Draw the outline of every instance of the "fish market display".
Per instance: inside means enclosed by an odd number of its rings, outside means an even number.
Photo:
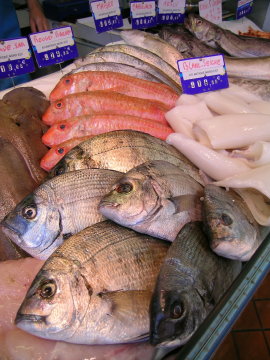
[[[105,168],[125,172],[147,161],[156,160],[165,160],[180,167],[185,173],[189,175],[201,184],[205,184],[202,179],[198,170],[189,160],[173,147],[161,140],[144,133],[130,130],[122,130],[102,134],[94,137],[82,143],[74,148],[66,155],[63,158],[49,174],[50,177],[64,173],[80,169],[91,168]]]
[[[178,94],[168,86],[164,84],[160,84],[139,79],[134,78],[131,76],[113,72],[98,72],[87,71],[79,73],[64,76],[52,91],[50,95],[50,100],[53,101],[60,99],[67,95],[80,92],[100,90],[108,90],[140,98],[160,101],[166,106],[171,107],[175,106],[175,103],[178,97]]]
[[[204,189],[203,206],[204,222],[206,231],[209,236],[211,249],[217,254],[224,257],[236,260],[244,261],[248,261],[258,248],[262,241],[259,227],[247,206],[241,197],[233,191],[229,191],[217,186],[208,184]]]
[[[141,47],[154,53],[159,56],[165,61],[178,71],[177,61],[183,58],[183,57],[176,48],[168,43],[157,36],[153,35],[149,33],[138,30],[123,30],[120,34],[123,39],[127,44]]]
[[[43,94],[38,90],[28,87],[24,87],[11,90],[5,94],[0,103],[0,116],[1,120],[0,137],[0,169],[1,173],[0,208],[0,222],[8,212],[31,191],[42,182],[46,174],[39,166],[39,159],[46,153],[47,149],[41,142],[41,137],[47,128],[41,121],[41,116],[47,107],[49,103]],[[0,260],[10,259],[25,256],[25,253],[15,246],[0,230]]]
[[[180,168],[165,161],[155,160],[157,161],[147,162],[129,171],[114,184],[111,191],[103,197],[99,205],[100,212],[107,218],[111,219],[117,223],[130,228],[136,231],[167,240],[173,241],[185,223],[202,219],[201,210],[201,203],[200,199],[203,194],[203,187],[191,177],[183,172]]]
[[[202,230],[199,222],[193,222],[185,225],[169,249],[159,274],[150,307],[150,340],[152,344],[157,344],[162,347],[177,347],[186,343],[218,302],[240,272],[241,268],[240,262],[222,258],[213,253],[209,247],[208,240]]]
[[[270,56],[266,57],[250,58],[239,58],[227,57],[225,58],[226,68],[228,75],[232,77],[243,78],[258,80],[270,80]],[[242,82],[239,82],[239,86],[243,86]]]
[[[206,44],[214,48],[220,48],[228,53],[229,55],[239,57],[253,57],[270,56],[270,41],[263,39],[251,39],[239,36],[235,34],[228,30],[223,29],[217,25],[212,23],[201,17],[195,14],[189,14],[185,21],[185,25],[189,31],[193,33],[197,38]]]
[[[104,72],[107,65],[113,63],[117,65],[128,65],[123,67],[124,69],[133,70],[130,72],[123,72],[128,75],[137,78],[142,78],[140,73],[146,73],[146,77],[145,80],[151,80],[151,78],[148,74],[150,74],[154,77],[153,81],[157,82],[156,79],[165,84],[173,88],[177,93],[181,93],[181,88],[178,80],[177,83],[167,75],[164,71],[163,67],[159,68],[152,64],[144,61],[137,57],[121,51],[111,51],[112,46],[107,46],[104,48],[98,48],[98,51],[90,53],[85,61],[87,64],[80,67],[72,71],[71,74],[80,73],[78,72],[85,71],[88,67],[90,71],[94,67],[90,64],[104,63],[104,68],[101,64],[100,66]],[[117,66],[111,65],[113,71],[117,71],[119,73],[124,73],[119,70]],[[113,70],[113,66],[116,68]],[[137,72],[136,70],[140,70]]]
[[[157,121],[163,123],[167,123],[164,116],[165,112],[168,108],[158,101],[151,101],[114,92],[102,90],[100,91],[92,91],[72,94],[66,96],[60,100],[52,102],[48,109],[46,111],[43,116],[43,121],[48,125],[52,125],[54,124],[75,116],[86,115],[93,115],[98,112],[110,114],[122,114],[135,116]]]
[[[179,83],[179,78],[178,71],[167,62],[159,55],[146,49],[146,48],[131,45],[123,43],[125,44],[114,44],[99,48],[93,51],[89,56],[94,53],[98,53],[102,56],[102,52],[120,52],[134,57],[143,61],[144,63],[149,64],[162,71],[172,80],[179,90],[181,90],[181,87]],[[83,63],[88,61],[88,55],[83,59]],[[78,59],[75,63],[76,67],[81,64],[77,64]]]
[[[141,343],[113,345],[101,346],[103,345],[87,345],[64,343],[66,342],[48,340],[36,337],[16,327],[14,321],[17,311],[25,296],[28,288],[43,264],[43,261],[31,258],[25,259],[0,262],[0,270],[1,274],[0,281],[0,293],[3,299],[7,299],[4,306],[0,306],[0,316],[1,320],[0,327],[0,355],[1,359],[24,360],[36,359],[43,360],[53,359],[64,360],[79,360],[93,358],[100,360],[133,360],[137,358],[148,360],[152,358],[153,348],[148,342]]]
[[[147,337],[149,330],[149,322],[148,309],[151,295],[159,269],[168,249],[168,243],[129,230],[108,221],[104,221],[87,228],[70,238],[50,256],[34,280],[18,312],[15,320],[18,327],[38,336],[51,339],[84,344],[102,344],[132,342]]]
[[[30,254],[36,258],[45,259],[67,238],[83,229],[104,219],[97,209],[98,204],[102,196],[108,192],[112,185],[123,174],[115,171],[103,169],[87,169],[68,173],[54,178],[45,182],[41,185],[31,194],[22,200],[4,219],[1,223],[3,232],[15,243]]]
[[[49,171],[74,147],[84,141],[85,141],[93,136],[84,136],[86,137],[77,138],[73,138],[57,145],[52,147],[43,157],[41,160],[40,164],[41,168],[47,171]]]
[[[169,134],[174,131],[167,125],[151,120],[129,115],[104,114],[100,113],[99,114],[90,116],[84,115],[68,119],[68,121],[53,125],[43,136],[42,139],[43,143],[51,147],[73,138],[77,138],[85,136],[92,136],[101,134],[109,131],[130,129],[144,132],[161,139],[165,140]]]

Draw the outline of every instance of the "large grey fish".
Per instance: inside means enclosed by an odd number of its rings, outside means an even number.
[[[173,46],[168,43],[157,36],[140,30],[124,30],[120,32],[120,34],[124,41],[128,44],[138,46],[148,50],[154,53],[159,56],[178,71],[177,61],[183,59],[183,57],[179,51]]]
[[[115,45],[110,45],[103,47],[98,48],[85,57],[86,58],[79,59],[74,62],[77,67],[83,66],[83,65],[88,63],[88,55],[90,58],[93,53],[98,53],[110,51],[111,52],[121,52],[132,56],[137,58],[141,60],[145,63],[152,65],[156,68],[161,69],[169,77],[173,80],[176,86],[179,86],[179,77],[178,72],[175,68],[170,65],[158,55],[148,50],[138,46],[134,46],[126,44],[113,44]]]
[[[68,74],[72,74],[85,71],[108,71],[117,72],[135,77],[141,79],[155,82],[162,83],[162,81],[157,77],[144,70],[140,69],[137,68],[132,65],[125,64],[121,63],[111,62],[98,62],[94,63],[90,63],[79,68],[73,70]]]
[[[89,344],[100,344],[133,342],[148,336],[149,330],[149,303],[159,269],[168,249],[168,243],[127,229],[108,221],[104,221],[91,226],[71,237],[50,256],[34,280],[18,312],[15,320],[18,327],[37,336],[49,339],[60,340],[72,343]]]
[[[229,76],[238,78],[242,78],[258,80],[270,80],[270,56],[266,57],[250,58],[237,58],[229,57],[225,56],[225,63],[227,72]]]
[[[52,170],[48,175],[51,177],[67,172],[80,169],[91,168],[105,168],[125,172],[147,161],[156,160],[165,160],[180,167],[186,173],[192,177],[201,184],[205,184],[200,175],[199,171],[188,159],[172,146],[161,140],[142,132],[131,130],[118,130],[98,135],[78,145],[66,154]]]
[[[38,187],[34,192],[23,199],[4,219],[1,223],[2,230],[14,243],[33,256],[42,259],[47,259],[52,252],[67,238],[88,226],[103,220],[105,218],[98,212],[97,207],[102,196],[106,194],[110,189],[113,183],[123,174],[117,171],[101,169],[87,169],[67,173],[47,181]]]
[[[213,253],[208,244],[208,240],[201,228],[200,223],[195,222],[186,224],[170,247],[160,271],[150,307],[150,340],[152,344],[159,344],[160,347],[169,347],[174,348],[183,345],[189,340],[200,325],[218,302],[240,272],[241,268],[241,262],[231,260],[220,257]]]
[[[205,228],[210,240],[210,246],[215,253],[221,256],[231,259],[243,261],[248,261],[257,249],[261,243],[262,239],[259,226],[245,203],[240,196],[233,191],[229,191],[217,186],[209,184],[205,186],[205,191],[203,203],[203,213]]]
[[[157,160],[144,163],[134,168],[121,177],[112,187],[112,190],[102,198],[99,207],[100,212],[106,217],[121,225],[128,227],[138,232],[143,233],[170,241],[174,240],[181,229],[186,223],[191,221],[202,220],[201,203],[200,199],[203,194],[203,187],[191,177],[185,173],[177,166],[162,160]]]
[[[96,63],[112,63],[123,64],[134,67],[138,69],[142,70],[150,74],[159,79],[162,83],[166,84],[174,89],[178,94],[182,93],[180,84],[178,78],[178,84],[176,85],[174,81],[173,81],[160,69],[136,57],[130,55],[123,52],[110,51],[109,46],[107,51],[103,51],[90,53],[87,57],[87,64]],[[72,71],[72,73],[77,73],[80,69],[84,69],[89,65],[84,65],[83,67]],[[140,72],[137,73],[141,74]]]
[[[270,41],[265,39],[255,38],[249,38],[237,35],[228,30],[222,28],[217,25],[210,22],[196,14],[192,13],[185,19],[185,25],[188,30],[192,33],[200,40],[206,44],[214,48],[220,48],[227,52],[229,55],[239,57],[253,57],[270,56]]]
[[[206,45],[201,41],[194,36],[182,26],[172,27],[167,26],[163,26],[159,32],[159,37],[173,46],[182,54],[183,58],[187,58],[198,57],[220,53],[219,51],[211,47]]]

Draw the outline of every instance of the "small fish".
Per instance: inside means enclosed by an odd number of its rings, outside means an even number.
[[[167,26],[163,26],[159,32],[159,37],[173,46],[182,54],[183,58],[199,57],[204,56],[216,54],[220,53],[220,52],[205,44],[194,36],[182,26],[171,27]]]
[[[174,240],[181,229],[186,223],[191,221],[202,220],[201,205],[200,197],[203,195],[203,187],[191,177],[183,172],[180,168],[165,161],[157,160],[151,162],[147,162],[129,171],[114,184],[111,191],[102,198],[99,207],[100,212],[106,217],[121,225],[128,227],[138,232],[143,233],[170,241]]]
[[[67,95],[87,91],[104,90],[108,90],[144,99],[155,100],[159,101],[170,108],[174,107],[179,96],[175,91],[165,84],[159,84],[154,82],[138,79],[131,76],[115,72],[99,71],[85,71],[77,74],[65,75],[56,85],[50,94],[50,100],[53,101],[60,99]]]
[[[210,246],[215,253],[221,256],[231,259],[243,261],[248,261],[262,242],[259,226],[245,203],[240,196],[233,191],[229,191],[217,186],[209,184],[205,186],[205,191],[203,203],[203,212],[205,228],[210,240]]]
[[[158,55],[159,56],[170,65],[178,71],[177,61],[183,59],[183,57],[179,51],[173,46],[169,44],[165,41],[158,37],[149,33],[139,30],[123,30],[120,34],[123,39],[127,44],[132,45],[138,46],[148,50]]]
[[[51,126],[49,130],[43,135],[42,140],[44,144],[50,147],[70,139],[86,136],[92,136],[101,134],[109,131],[130,129],[144,132],[161,139],[165,140],[169,134],[173,132],[169,125],[138,117],[129,115],[113,115],[98,113],[100,114],[89,116],[86,115],[75,117],[66,122],[64,122]]]
[[[141,70],[146,73],[152,75],[155,79],[159,79],[159,82],[166,84],[171,87],[179,94],[181,94],[181,87],[179,81],[179,77],[177,83],[173,80],[164,72],[163,68],[159,68],[136,57],[121,51],[110,51],[110,47],[106,46],[106,49],[102,51],[97,51],[90,53],[87,57],[87,64],[97,63],[101,63],[106,64],[107,62],[111,62],[119,64],[128,65],[127,68],[125,65],[124,69],[128,68],[128,71],[120,72],[136,78],[140,78],[141,71],[136,72],[136,69]],[[76,69],[71,72],[72,74],[77,73],[81,70],[86,69],[88,65],[84,65],[82,69],[80,68]],[[146,80],[155,81],[150,79],[150,76],[148,75],[149,79],[143,79]],[[91,66],[89,66],[89,70],[91,70]],[[133,68],[133,72],[129,70]],[[105,67],[104,68],[101,66],[104,71]]]
[[[134,57],[142,61],[146,64],[149,64],[155,67],[155,69],[161,69],[174,83],[181,91],[181,87],[180,85],[178,72],[175,68],[170,65],[158,55],[148,50],[141,47],[125,44],[113,44],[111,45],[107,45],[103,47],[98,48],[82,59],[79,59],[74,62],[77,67],[88,63],[90,57],[91,59],[92,54],[96,53],[102,56],[102,52],[120,52]]]
[[[37,188],[34,192],[23,199],[4,219],[0,224],[3,232],[16,244],[32,256],[41,259],[46,259],[64,240],[88,226],[98,222],[104,220],[103,216],[98,212],[97,207],[101,197],[107,193],[113,184],[122,174],[116,171],[101,169],[88,169],[68,173],[54,178],[45,182]]]
[[[156,344],[160,347],[175,348],[183,345],[189,340],[229,287],[240,272],[241,270],[241,262],[225,259],[214,254],[209,247],[207,238],[201,228],[200,223],[196,222],[190,222],[184,226],[170,247],[160,270],[150,306],[150,343]]]
[[[144,70],[140,69],[137,68],[131,65],[113,62],[96,62],[94,63],[90,63],[82,66],[71,71],[69,74],[74,74],[87,71],[108,71],[115,72],[132,76],[136,78],[155,82],[160,83],[162,82],[159,78],[148,72]]]
[[[93,136],[85,136],[87,137],[73,138],[62,143],[52,147],[42,158],[40,162],[40,167],[46,171],[50,171],[67,153],[73,148],[82,142],[92,137]]]
[[[37,336],[49,339],[81,344],[108,344],[134,342],[148,337],[149,329],[149,305],[157,274],[168,249],[166,242],[137,233],[108,221],[104,221],[91,226],[71,237],[51,255],[35,278],[17,314],[15,322],[18,327]]]
[[[66,120],[71,117],[83,115],[93,115],[99,112],[110,114],[129,115],[150,119],[166,123],[165,112],[168,111],[168,107],[158,101],[152,101],[122,94],[106,90],[100,90],[98,91],[91,91],[75,94],[68,95],[62,99],[51,103],[51,104],[43,116],[43,121],[48,125],[52,125]]]
[[[118,130],[98,135],[82,143],[71,150],[52,170],[48,175],[51,177],[67,172],[87,168],[105,168],[125,172],[147,161],[156,160],[164,160],[176,165],[202,185],[204,184],[199,171],[190,161],[172,146],[163,141],[145,133],[132,130]]]

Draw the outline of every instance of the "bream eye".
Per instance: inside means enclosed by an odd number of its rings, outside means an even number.
[[[30,205],[32,206],[27,206],[22,209],[22,216],[27,219],[31,219],[30,220],[35,218],[37,213],[37,210],[35,205]]]
[[[54,281],[52,280],[48,280],[41,285],[39,289],[39,293],[42,298],[48,299],[54,296],[56,292],[56,285]]]
[[[119,185],[115,188],[116,193],[117,192],[120,193],[128,193],[132,191],[133,189],[133,188],[132,184],[128,183],[124,183]]]
[[[171,316],[173,319],[177,319],[180,318],[183,313],[183,310],[181,304],[177,302],[178,303],[174,303],[171,308]]]

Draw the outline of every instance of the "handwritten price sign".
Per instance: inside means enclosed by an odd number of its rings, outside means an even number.
[[[147,1],[134,1],[130,2],[131,20],[132,28],[135,29],[143,29],[155,26],[157,25],[156,6],[155,1],[149,0],[150,1],[145,0]]]
[[[78,57],[78,51],[75,42],[71,26],[65,26],[67,27],[58,28],[48,31],[41,32],[30,34],[29,37],[33,47],[34,53],[38,66],[41,67],[47,66],[60,63]]]
[[[3,78],[13,77],[19,75],[32,72],[35,70],[34,64],[29,45],[27,38],[22,37],[3,41],[0,41],[0,79]]]
[[[223,56],[218,54],[210,56],[194,58],[179,60],[178,65],[180,78],[183,90],[183,93],[190,94],[194,94],[211,91],[218,90],[229,86],[227,73]]]
[[[124,26],[123,25],[123,21],[118,0],[99,0],[97,1],[90,2],[91,6],[97,33],[100,33]]]
[[[185,14],[185,5],[186,1],[184,0],[158,0],[158,6],[157,13],[158,19],[157,17],[158,24],[165,24],[182,23],[184,22]]]
[[[217,24],[221,22],[222,22],[222,0],[204,0],[199,2],[199,13],[201,17],[213,23]]]

